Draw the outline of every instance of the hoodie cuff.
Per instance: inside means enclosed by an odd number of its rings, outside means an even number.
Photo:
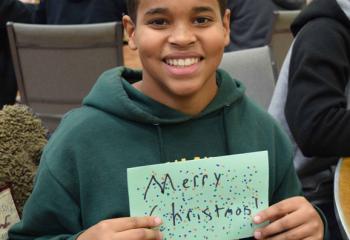
[[[87,230],[84,230],[78,233],[73,235],[68,239],[66,240],[76,240],[82,233],[86,231]]]
[[[321,209],[320,210],[317,206],[313,205],[315,209],[316,209],[320,216],[324,225],[324,238],[322,239],[327,240],[331,240],[329,234],[328,223],[326,218],[324,214]]]

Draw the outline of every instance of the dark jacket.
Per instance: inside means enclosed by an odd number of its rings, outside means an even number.
[[[126,4],[125,0],[43,0],[39,5],[34,18],[34,23],[45,24],[72,24],[95,23],[115,21],[121,21],[122,17],[126,12]]]
[[[14,104],[17,90],[17,86],[14,73],[13,66],[11,60],[10,50],[9,46],[8,37],[6,29],[6,21],[23,22],[32,22],[31,17],[34,10],[34,6],[29,4],[23,4],[22,2],[10,0],[1,0],[0,3],[0,110],[4,104]]]
[[[285,111],[288,124],[295,139],[305,156],[339,157],[344,156],[350,156],[350,113],[347,109],[347,87],[350,75],[350,23],[349,19],[335,0],[315,0],[295,21],[292,26],[292,33],[298,36],[294,44],[290,65],[288,94]]]
[[[350,155],[350,113],[347,107],[349,94],[348,89],[350,73],[350,20],[336,0],[315,0],[299,15],[293,24],[291,29],[296,38],[290,55],[288,55],[285,63],[290,61],[289,65],[283,66],[276,88],[277,90],[283,78],[287,83],[287,93],[279,99],[274,96],[269,110],[273,115],[287,123],[287,128],[298,147],[295,154],[294,161],[298,174],[301,179],[304,191],[309,200],[319,204],[332,202],[334,169],[339,157]],[[284,113],[285,121],[280,110],[273,110],[281,101],[285,101]],[[284,72],[284,68],[290,69]],[[346,0],[345,3],[350,5]]]

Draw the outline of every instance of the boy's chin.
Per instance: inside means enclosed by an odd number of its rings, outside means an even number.
[[[178,82],[175,84],[171,84],[173,85],[169,86],[169,91],[174,95],[179,97],[186,98],[192,97],[199,94],[206,92],[215,91],[215,89],[207,89],[202,85],[204,84],[194,82],[194,83],[189,84],[188,82]]]

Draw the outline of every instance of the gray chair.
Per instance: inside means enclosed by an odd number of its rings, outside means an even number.
[[[55,129],[64,113],[73,108],[80,106],[82,99],[88,93],[100,74],[106,70],[123,64],[123,31],[121,22],[74,25],[41,25],[13,23],[9,22],[7,26],[13,63],[20,94],[21,102],[31,107],[36,114],[43,120],[45,126],[51,131]]]
[[[229,73],[233,78],[238,80],[242,82],[246,87],[246,94],[266,110],[268,108],[274,89],[275,79],[270,52],[268,45],[263,47],[254,48],[243,50],[224,53],[223,58],[219,67],[223,69]]]
[[[278,75],[286,55],[291,44],[293,40],[293,36],[290,29],[291,24],[300,12],[300,10],[287,11],[287,10],[274,11],[274,23],[270,34],[269,41],[269,45],[271,49],[274,66],[277,75]]]

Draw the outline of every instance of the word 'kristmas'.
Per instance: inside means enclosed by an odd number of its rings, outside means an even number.
[[[201,220],[208,222],[214,218],[218,218],[223,217],[228,218],[236,216],[250,216],[252,212],[252,208],[246,205],[240,206],[236,206],[235,208],[222,206],[220,206],[217,204],[211,207],[208,206],[204,209],[195,209],[189,208],[184,212],[183,206],[181,205],[179,210],[176,210],[175,203],[171,203],[171,207],[172,209],[170,214],[172,221],[173,226],[176,226],[176,224],[179,224],[186,220],[189,222],[194,221],[202,222]],[[151,211],[149,215],[152,216],[157,209],[159,205],[155,205]],[[255,203],[255,207],[258,208],[258,199],[254,198]]]

